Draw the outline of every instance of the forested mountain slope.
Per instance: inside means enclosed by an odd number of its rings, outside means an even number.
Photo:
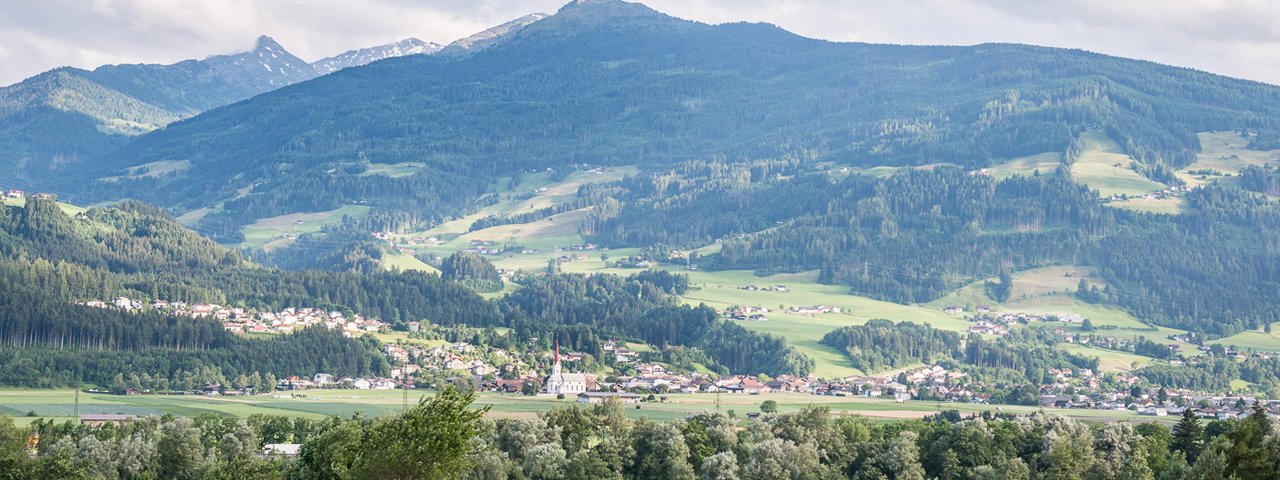
[[[507,41],[466,57],[418,56],[385,61],[307,82],[184,121],[136,141],[103,161],[104,169],[74,180],[74,189],[96,198],[131,196],[181,211],[221,205],[206,221],[220,229],[283,213],[329,210],[349,202],[366,202],[384,211],[412,211],[427,218],[455,212],[488,188],[489,179],[530,169],[557,168],[571,163],[665,165],[695,159],[726,158],[731,161],[796,155],[860,165],[919,165],[944,162],[977,168],[1020,155],[1069,151],[1085,129],[1105,132],[1155,176],[1190,163],[1198,149],[1195,132],[1214,130],[1275,131],[1280,122],[1280,88],[1193,71],[1077,51],[1014,45],[924,47],[834,43],[803,38],[764,24],[708,25],[671,18],[635,3],[577,2],[511,35]],[[191,161],[191,168],[176,175],[103,184],[92,178],[119,176],[125,167],[163,160]],[[365,175],[368,164],[423,164],[414,176]]]
[[[201,60],[189,60],[169,65],[136,64],[106,65],[90,71],[67,67],[46,72],[11,86],[0,88],[0,171],[7,179],[38,185],[52,177],[85,167],[82,163],[125,143],[128,138],[149,132],[181,119],[280,87],[316,77],[317,73],[308,63],[294,56],[269,37],[259,37],[253,50],[239,54],[214,56]]]

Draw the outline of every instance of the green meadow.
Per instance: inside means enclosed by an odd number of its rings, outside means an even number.
[[[1139,196],[1164,189],[1164,185],[1146,178],[1130,168],[1133,159],[1123,152],[1122,148],[1113,140],[1099,133],[1093,132],[1084,132],[1080,138],[1085,147],[1084,151],[1071,167],[1071,173],[1075,180],[1086,185],[1090,188],[1098,191],[1104,197],[1115,195]]]
[[[240,247],[269,249],[276,248],[292,243],[293,239],[285,237],[291,235],[295,237],[302,234],[319,232],[324,226],[339,223],[344,216],[361,217],[369,213],[371,207],[359,205],[347,205],[331,211],[307,213],[296,213],[261,219],[252,224],[246,226],[242,229],[245,239]]]
[[[348,417],[357,413],[369,416],[378,416],[401,412],[406,402],[405,390],[311,390],[303,392],[284,392],[273,395],[230,397],[208,397],[197,395],[140,395],[132,396],[80,393],[78,410],[80,414],[180,415],[191,416],[202,414],[244,418],[253,415],[279,415],[292,417],[321,418],[328,416]],[[994,410],[1017,414],[1028,414],[1040,411],[1037,407],[1006,406],[914,401],[898,403],[891,399],[851,397],[817,396],[800,393],[775,393],[759,395],[729,394],[672,394],[636,405],[625,405],[627,417],[665,421],[711,411],[733,412],[739,416],[758,411],[763,400],[775,400],[781,412],[796,411],[811,405],[827,406],[835,413],[886,419],[917,418],[944,410],[957,410],[966,413]],[[73,390],[36,390],[0,389],[0,415],[12,416],[21,426],[38,419],[71,420],[77,410],[75,394]],[[477,395],[474,408],[490,407],[490,418],[523,418],[575,403],[575,398],[557,399],[551,396],[529,396],[483,392]],[[1052,412],[1085,419],[1116,420],[1137,418],[1132,412],[1085,410],[1052,410]],[[411,404],[434,393],[426,390],[410,390],[406,401]]]

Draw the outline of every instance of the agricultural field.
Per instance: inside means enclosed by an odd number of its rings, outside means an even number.
[[[140,395],[132,396],[80,393],[78,410],[80,414],[180,415],[191,416],[207,413],[241,418],[259,414],[311,418],[331,416],[348,417],[359,412],[371,417],[395,413],[403,410],[406,399],[404,390],[311,390],[303,392],[239,397],[208,397],[196,395]],[[796,411],[811,405],[827,406],[839,414],[854,414],[880,419],[918,418],[945,410],[957,410],[966,413],[995,410],[1016,414],[1029,414],[1042,410],[1036,407],[1003,406],[915,401],[898,403],[891,399],[821,396],[798,393],[776,393],[759,395],[725,394],[670,394],[664,400],[625,406],[627,417],[666,421],[704,412],[732,410],[741,417],[750,412],[758,412],[761,401],[770,400],[777,402],[780,412]],[[76,411],[75,394],[72,390],[12,390],[0,390],[0,415],[12,416],[19,425],[26,425],[37,419],[72,420]],[[529,396],[485,392],[478,394],[474,407],[490,406],[490,418],[525,418],[576,402],[571,398],[560,400],[550,396]],[[1077,418],[1105,421],[1141,418],[1128,411],[1074,410],[1051,410],[1057,413]],[[427,390],[410,390],[406,401],[413,403],[434,393]]]
[[[429,273],[439,273],[439,270],[411,255],[397,252],[385,252],[381,260],[381,265],[385,270],[416,271],[421,271]]]
[[[424,169],[426,164],[414,162],[403,162],[394,164],[372,163],[368,165],[367,170],[360,174],[364,176],[380,175],[395,178],[403,177],[412,175]]]
[[[984,169],[985,173],[997,179],[1002,180],[1018,175],[1025,176],[1032,176],[1038,171],[1042,174],[1050,174],[1062,166],[1062,154],[1055,152],[1044,153],[1011,159],[1003,163]]]
[[[981,305],[989,306],[993,312],[1048,314],[1075,314],[1087,319],[1094,325],[1096,334],[1132,339],[1141,336],[1163,343],[1177,344],[1184,355],[1194,355],[1199,353],[1194,345],[1168,340],[1169,336],[1184,332],[1176,329],[1148,325],[1121,309],[1100,305],[1089,304],[1076,299],[1073,294],[1082,278],[1089,286],[1105,287],[1105,283],[1092,267],[1065,265],[1039,268],[1014,273],[1012,292],[1008,301],[1001,303],[990,299],[985,293],[982,281],[978,281],[959,289],[951,294],[925,305],[932,308],[941,309],[949,306],[974,307]],[[1033,323],[1033,327],[1054,327],[1077,333],[1084,333],[1079,325],[1061,324]]]
[[[1095,190],[1103,197],[1109,197],[1113,195],[1139,196],[1164,189],[1166,186],[1146,178],[1130,168],[1133,159],[1123,152],[1122,148],[1114,141],[1099,133],[1093,132],[1086,132],[1081,135],[1081,140],[1085,145],[1084,151],[1071,167],[1071,172],[1076,181],[1082,183]]]
[[[1280,335],[1274,332],[1280,332],[1280,323],[1276,323],[1272,325],[1272,333],[1267,333],[1262,329],[1253,330],[1240,333],[1232,336],[1207,342],[1209,344],[1219,344],[1224,346],[1265,351],[1280,351]]]
[[[294,240],[288,236],[295,237],[302,234],[319,232],[324,226],[340,222],[344,216],[361,217],[369,213],[371,207],[358,205],[348,205],[337,209],[323,212],[305,213],[296,213],[261,219],[254,223],[246,226],[242,229],[245,239],[240,246],[250,248],[261,248],[268,250],[285,246]]]

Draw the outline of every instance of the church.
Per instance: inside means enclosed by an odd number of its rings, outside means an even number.
[[[563,373],[557,340],[555,344],[554,358],[554,362],[551,375],[547,377],[544,383],[544,392],[548,394],[556,394],[575,395],[587,391],[587,384],[586,375],[581,373]]]

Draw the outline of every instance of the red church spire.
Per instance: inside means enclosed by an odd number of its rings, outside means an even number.
[[[556,338],[555,341],[555,363],[558,364],[560,363],[560,359],[558,343],[558,338]]]

